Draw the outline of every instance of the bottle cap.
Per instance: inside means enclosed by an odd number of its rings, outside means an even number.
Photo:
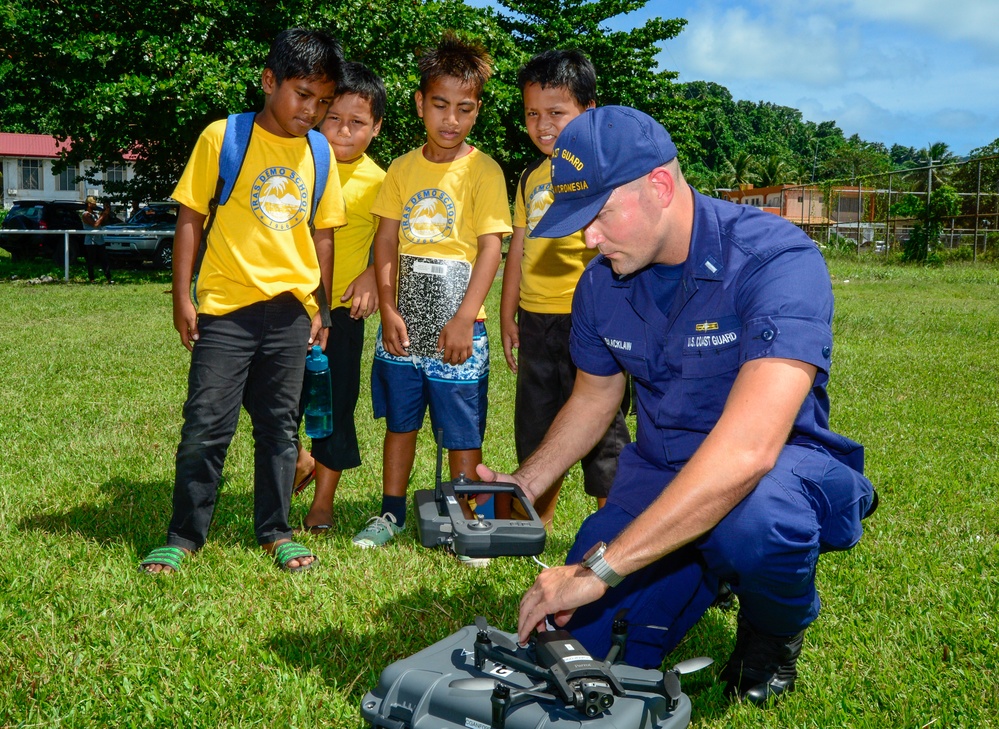
[[[306,359],[306,370],[313,372],[319,372],[328,369],[328,359],[319,345],[313,345]]]

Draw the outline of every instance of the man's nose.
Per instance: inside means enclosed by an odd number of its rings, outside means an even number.
[[[596,248],[602,240],[602,237],[593,225],[589,224],[583,229],[584,241],[587,248]]]

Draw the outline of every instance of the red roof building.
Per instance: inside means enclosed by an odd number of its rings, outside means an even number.
[[[53,174],[52,165],[59,157],[59,152],[69,147],[69,142],[59,142],[53,137],[47,135],[0,132],[0,174],[2,181],[0,188],[0,197],[3,207],[8,207],[16,200],[62,200],[83,202],[88,195],[102,196],[102,186],[74,180],[81,173],[78,168],[72,167],[58,174]],[[131,164],[124,160],[121,164],[113,166],[104,175],[105,180],[123,181],[131,178]],[[90,166],[88,162],[83,165],[84,169]]]

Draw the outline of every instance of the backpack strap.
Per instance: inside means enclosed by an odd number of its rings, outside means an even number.
[[[543,156],[536,159],[525,168],[520,178],[520,190],[521,196],[526,206],[526,188],[528,179],[531,174],[540,167],[542,163],[549,161],[550,157]]]
[[[245,112],[228,116],[219,159],[219,173],[214,194],[209,203],[209,217],[203,230],[192,278],[192,299],[197,307],[196,283],[207,247],[209,233],[214,223],[218,206],[226,204],[231,196],[246,156],[253,131],[255,112]],[[331,149],[325,137],[317,130],[310,130],[307,135],[314,166],[314,186],[308,223],[310,233],[315,234],[314,219],[328,179],[331,163]],[[329,304],[321,281],[315,292],[323,326],[329,328],[332,324]]]
[[[219,158],[219,172],[214,194],[209,203],[209,216],[202,233],[193,273],[191,294],[193,301],[197,307],[196,283],[207,247],[208,235],[214,224],[218,206],[226,203],[230,197],[246,156],[252,134],[255,112],[246,112],[239,114],[233,114],[228,117]]]
[[[314,187],[308,226],[311,234],[315,235],[315,217],[319,203],[324,193],[330,171],[331,161],[331,149],[328,141],[323,134],[313,129],[308,132],[307,137],[311,152],[314,165]],[[327,328],[332,326],[330,306],[321,280],[314,293],[319,309],[322,325]]]
[[[314,129],[308,132],[307,137],[314,163],[315,181],[309,220],[310,231],[314,233],[315,229],[314,221],[319,203],[324,193],[331,167],[331,150],[328,140],[318,131]]]

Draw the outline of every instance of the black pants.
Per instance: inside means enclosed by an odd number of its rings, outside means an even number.
[[[224,460],[237,424],[241,405],[246,408],[252,423],[254,446],[254,523],[257,542],[264,544],[291,537],[288,518],[297,454],[296,438],[298,405],[302,386],[310,320],[304,306],[290,293],[268,301],[256,303],[222,316],[199,316],[199,337],[192,355],[181,440],[177,453],[172,517],[166,543],[195,551],[205,543],[215,506]]]
[[[110,260],[106,250],[106,245],[102,244],[86,244],[84,247],[84,252],[88,273],[88,277],[90,281],[94,281],[95,277],[95,265],[100,265],[103,270],[104,275],[108,283],[112,282],[111,275]]]

